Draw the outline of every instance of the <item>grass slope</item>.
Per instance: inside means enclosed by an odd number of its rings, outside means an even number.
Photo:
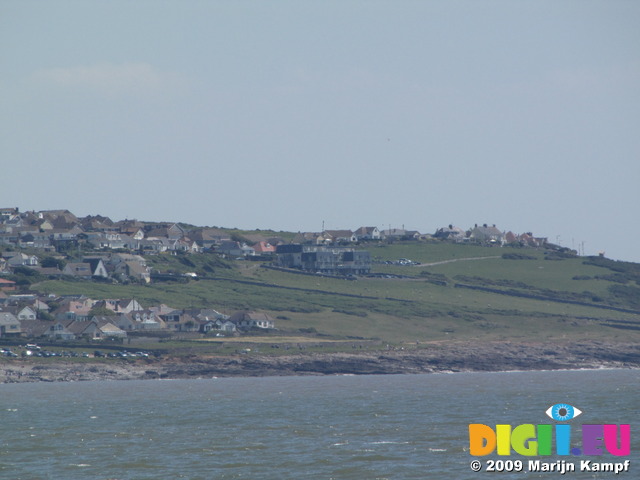
[[[135,298],[144,305],[164,303],[176,308],[209,307],[228,313],[241,309],[252,309],[269,312],[276,320],[279,334],[290,336],[305,332],[315,332],[324,338],[341,339],[374,339],[391,343],[442,340],[579,340],[640,341],[640,314],[616,310],[609,307],[640,311],[637,265],[607,261],[603,259],[565,258],[540,250],[483,247],[442,243],[399,243],[391,245],[367,247],[375,259],[374,272],[401,275],[405,278],[365,278],[355,281],[296,274],[261,268],[261,263],[246,261],[223,261],[212,255],[149,257],[149,263],[157,270],[176,273],[195,271],[203,278],[182,283],[161,283],[127,286],[88,282],[46,281],[34,286],[37,290],[59,294],[83,294],[93,298]],[[422,264],[412,266],[387,265],[382,262],[406,257]],[[493,289],[489,291],[460,288],[460,284]]]

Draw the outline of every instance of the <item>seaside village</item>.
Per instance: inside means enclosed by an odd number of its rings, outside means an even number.
[[[115,221],[100,215],[79,218],[67,210],[32,211],[20,212],[18,208],[0,208],[0,337],[59,340],[87,339],[91,340],[122,339],[137,335],[166,336],[237,335],[243,332],[276,329],[275,320],[265,313],[246,311],[224,314],[210,308],[177,309],[163,304],[143,307],[134,299],[95,300],[81,296],[63,296],[38,294],[15,278],[34,276],[41,279],[70,279],[119,283],[147,283],[166,280],[167,272],[154,272],[144,259],[152,255],[189,255],[206,254],[239,260],[260,259],[269,267],[317,275],[352,277],[371,274],[372,257],[365,248],[368,242],[436,239],[455,242],[472,242],[493,245],[517,244],[534,247],[548,245],[546,238],[538,238],[529,233],[516,235],[485,224],[464,230],[451,225],[439,229],[432,235],[401,229],[380,230],[376,227],[361,227],[355,230],[326,230],[317,233],[301,232],[293,237],[266,236],[259,231],[240,235],[218,228],[189,227],[175,223],[142,222],[135,220]],[[198,276],[196,272],[181,273],[187,280]]]

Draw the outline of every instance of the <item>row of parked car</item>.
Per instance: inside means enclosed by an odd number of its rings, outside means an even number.
[[[93,356],[96,358],[149,358],[149,353],[143,351],[133,352],[123,351],[103,353],[103,352],[96,350]]]
[[[144,351],[130,352],[125,350],[121,351],[105,353],[96,349],[91,356],[88,352],[66,351],[52,351],[43,349],[39,346],[34,344],[28,344],[23,347],[17,347],[23,351],[19,354],[8,348],[0,348],[0,355],[8,357],[64,357],[69,358],[74,357],[93,358],[149,358],[150,354]]]

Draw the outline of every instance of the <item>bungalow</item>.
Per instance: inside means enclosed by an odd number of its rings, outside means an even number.
[[[237,328],[235,324],[228,320],[218,319],[216,320],[215,321],[215,328],[218,330],[222,332],[229,333],[233,333],[237,331]]]
[[[32,232],[24,232],[20,235],[19,242],[19,246],[22,248],[27,248],[48,249],[51,245],[50,239],[48,233]]]
[[[85,297],[77,299],[64,299],[58,308],[55,312],[56,319],[61,320],[73,320],[80,321],[89,319],[89,313],[96,302],[88,298]]]
[[[0,278],[0,291],[15,291],[16,289],[16,282],[9,280]]]
[[[230,322],[236,325],[237,328],[247,330],[252,328],[271,329],[275,328],[275,322],[270,316],[264,313],[249,311],[239,311],[232,315],[228,320]]]
[[[138,242],[138,250],[139,250],[148,254],[153,253],[160,253],[165,252],[169,250],[170,244],[167,238],[146,238]]]
[[[447,226],[449,227],[444,227],[437,229],[434,235],[434,238],[445,240],[451,240],[455,242],[462,242],[465,238],[465,231],[458,227],[456,227],[451,224]]]
[[[480,243],[485,243],[503,245],[505,241],[505,236],[495,225],[489,226],[486,224],[479,226],[476,224],[474,228],[472,229],[469,237],[473,241]]]
[[[198,253],[202,250],[196,241],[192,240],[187,237],[182,237],[179,239],[169,239],[169,251],[181,251],[191,253]]]
[[[114,232],[93,232],[87,234],[87,241],[92,244],[95,248],[114,249],[119,249],[126,248],[127,244],[126,240],[120,233]]]
[[[33,255],[29,255],[22,253],[7,252],[2,254],[6,261],[8,265],[12,267],[21,266],[37,266],[39,261],[37,257]]]
[[[142,266],[146,266],[146,261],[143,256],[138,255],[121,253],[111,254],[107,263],[112,266],[116,266],[121,263],[128,262],[135,262]]]
[[[0,338],[11,336],[19,336],[21,333],[21,323],[15,315],[9,312],[0,312]]]
[[[51,339],[62,340],[73,340],[77,337],[73,332],[68,329],[64,324],[60,322],[56,322],[52,324],[49,322],[44,322],[46,327],[42,335],[47,337]]]
[[[86,231],[106,231],[114,229],[114,222],[108,217],[97,215],[93,216],[89,215],[79,219],[81,227]]]
[[[92,278],[92,273],[91,264],[84,262],[73,262],[66,265],[63,270],[63,274],[73,276],[79,278],[88,280]]]
[[[73,323],[87,324],[91,323],[95,324],[95,328],[91,326],[90,331],[94,339],[113,338],[123,338],[127,336],[127,333],[116,325],[119,319],[118,316],[95,316],[88,322],[75,322]]]
[[[149,331],[157,331],[165,328],[165,323],[154,315],[152,311],[146,310],[142,311],[134,311],[125,314],[119,315],[116,325],[123,330],[128,331],[134,330]]]
[[[118,264],[115,268],[114,273],[121,277],[128,277],[142,283],[151,283],[151,274],[150,268],[135,261],[126,261]]]
[[[0,222],[3,222],[10,219],[19,214],[19,210],[16,206],[16,208],[0,208]]]
[[[260,241],[253,245],[253,248],[256,254],[274,254],[276,250],[276,247],[265,241]]]
[[[381,231],[381,237],[387,239],[417,239],[421,237],[420,232],[416,231],[407,230],[403,228],[402,229],[394,228],[389,228],[391,229]]]
[[[189,236],[195,241],[204,249],[210,249],[217,245],[221,244],[224,241],[230,241],[231,239],[228,233],[222,230],[214,228],[204,228],[192,232]]]
[[[322,232],[325,237],[325,243],[351,243],[357,241],[357,236],[350,230],[326,230]]]
[[[357,241],[364,240],[380,240],[380,230],[376,227],[364,227],[364,226],[357,229],[354,233]]]
[[[101,333],[96,322],[87,320],[81,321],[74,321],[68,322],[65,326],[65,328],[74,334],[75,338],[81,338],[83,337],[87,339],[94,340],[101,338]]]
[[[231,256],[235,257],[244,256],[250,256],[255,255],[255,250],[245,244],[241,244],[236,241],[225,241],[220,244],[216,249],[216,251],[222,254]]]
[[[179,310],[174,310],[157,316],[163,321],[167,329],[179,332],[197,332],[200,328],[200,322],[194,317]]]
[[[149,225],[145,227],[146,235],[147,238],[153,238],[151,237],[162,238],[166,238],[176,240],[186,235],[186,230],[176,224],[172,224],[170,225]]]

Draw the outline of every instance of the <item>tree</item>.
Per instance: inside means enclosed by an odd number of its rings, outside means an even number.
[[[66,265],[66,262],[62,259],[54,257],[47,257],[42,260],[41,265],[42,267],[49,268],[56,268],[60,270],[63,270]]]
[[[94,316],[111,316],[115,315],[115,312],[105,307],[93,307],[89,312],[89,317],[91,318]]]

